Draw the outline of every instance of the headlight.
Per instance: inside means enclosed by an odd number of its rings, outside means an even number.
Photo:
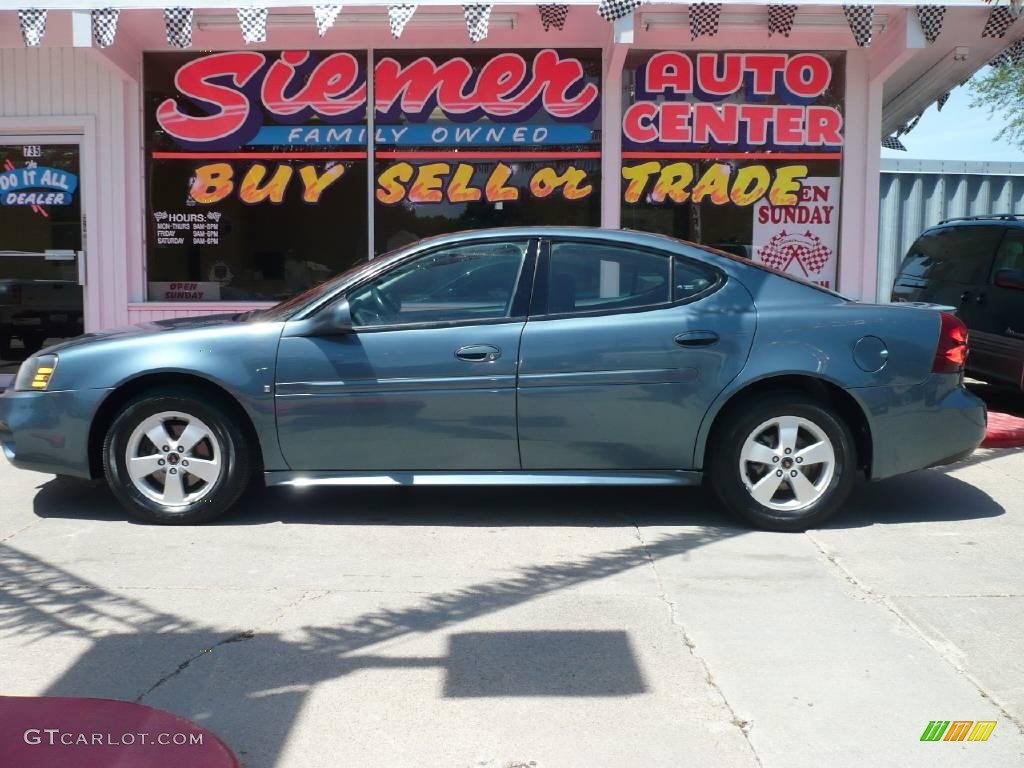
[[[48,387],[56,367],[58,359],[56,355],[48,354],[49,355],[34,356],[27,359],[20,367],[15,380],[15,391],[45,391]]]

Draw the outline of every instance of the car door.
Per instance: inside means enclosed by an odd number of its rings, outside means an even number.
[[[895,281],[892,295],[893,301],[920,301],[954,307],[965,322],[970,325],[972,313],[977,304],[978,292],[983,284],[1004,228],[988,223],[946,226],[925,232],[910,248]]]
[[[1008,227],[996,252],[991,271],[985,277],[985,284],[979,287],[971,298],[970,311],[965,319],[970,333],[968,366],[971,371],[986,378],[1021,386],[1024,378],[1024,230]]]
[[[279,349],[275,398],[280,446],[291,469],[355,471],[432,470],[507,470],[520,468],[516,437],[515,384],[519,345],[529,300],[536,251],[529,240],[488,240],[437,248],[415,256],[345,293],[354,328],[344,334],[294,335],[286,327]]]
[[[755,327],[752,299],[746,289],[697,259],[608,242],[558,239],[542,244],[531,314],[522,336],[518,399],[519,441],[523,470],[690,469],[697,430],[712,400],[746,363]]]

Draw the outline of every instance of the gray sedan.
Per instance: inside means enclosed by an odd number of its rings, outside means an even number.
[[[19,467],[87,478],[103,477],[132,515],[156,523],[197,523],[226,513],[249,485],[458,484],[556,484],[691,485],[706,480],[727,508],[758,527],[796,531],[819,523],[842,504],[858,476],[877,479],[955,460],[971,453],[985,435],[985,405],[962,387],[967,332],[957,318],[926,306],[862,304],[718,251],[657,235],[576,228],[518,228],[461,233],[426,240],[366,263],[273,308],[240,314],[169,320],[78,337],[31,356],[0,399],[0,438],[6,458]]]

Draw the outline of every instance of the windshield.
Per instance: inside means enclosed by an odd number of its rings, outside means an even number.
[[[364,260],[356,264],[345,271],[323,282],[313,286],[302,292],[297,294],[274,306],[263,310],[254,311],[250,316],[251,319],[264,321],[269,320],[281,320],[286,319],[303,307],[321,297],[330,293],[333,289],[347,280],[356,273],[366,268],[370,262]]]

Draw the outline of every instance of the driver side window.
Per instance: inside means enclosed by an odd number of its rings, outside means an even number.
[[[509,316],[518,280],[528,248],[528,241],[516,242],[485,242],[434,251],[395,268],[350,293],[347,297],[355,327],[367,326],[497,319]]]

